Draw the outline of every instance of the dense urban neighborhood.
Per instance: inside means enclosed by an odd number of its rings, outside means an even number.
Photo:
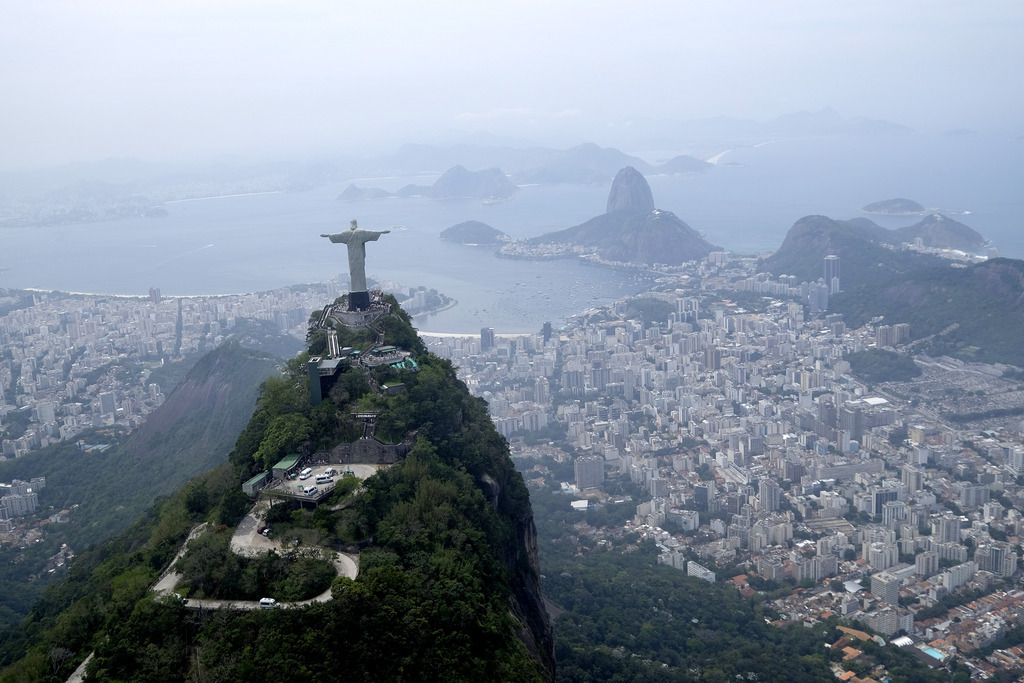
[[[840,315],[827,314],[829,286],[823,282],[787,284],[782,297],[750,296],[751,288],[770,279],[753,273],[754,262],[715,253],[677,286],[667,277],[658,291],[584,314],[562,331],[504,337],[487,328],[477,337],[428,337],[430,350],[455,362],[472,392],[485,398],[498,431],[507,437],[530,485],[545,487],[557,482],[577,510],[630,508],[622,525],[598,528],[579,522],[580,545],[607,545],[634,531],[657,542],[662,562],[709,581],[731,581],[744,594],[769,593],[781,621],[813,623],[834,616],[856,622],[917,652],[925,662],[939,666],[955,657],[965,660],[976,674],[1020,666],[1020,649],[995,649],[1024,623],[1024,592],[1019,590],[1024,462],[1019,412],[1024,396],[1019,371],[1009,366],[972,364],[954,358],[918,356],[907,366],[877,377],[863,360],[904,352],[911,335],[905,323],[881,320],[849,330]],[[627,477],[641,496],[622,496],[621,480]]]
[[[584,312],[559,329],[547,324],[535,334],[507,334],[485,327],[478,336],[422,333],[430,351],[453,362],[472,393],[486,400],[497,431],[507,438],[529,486],[559,490],[566,508],[580,511],[576,539],[582,552],[647,539],[656,544],[661,562],[709,582],[729,582],[744,596],[762,595],[779,624],[837,619],[881,635],[938,668],[960,660],[978,677],[1020,668],[1024,591],[1020,590],[1024,460],[1019,407],[1024,403],[1024,378],[1018,368],[921,355],[906,323],[878,318],[856,329],[828,308],[839,281],[800,282],[757,272],[758,261],[717,251],[701,262],[665,270],[656,288],[640,296]],[[0,429],[4,430],[3,457],[14,458],[87,430],[135,427],[164,400],[163,387],[150,378],[187,356],[219,345],[248,320],[264,321],[275,334],[304,335],[311,313],[336,295],[337,284],[231,297],[135,298],[9,292],[0,322],[0,340],[8,351],[0,363]],[[15,505],[42,482],[14,482],[1,510],[9,537],[28,508]],[[850,627],[840,660],[857,661],[863,631]],[[80,439],[82,449],[103,447]],[[836,665],[837,674],[857,669]]]

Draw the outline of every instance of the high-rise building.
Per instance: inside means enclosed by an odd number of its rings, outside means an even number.
[[[882,505],[882,522],[887,526],[892,526],[896,524],[900,521],[906,518],[906,504],[902,501],[888,501]]]
[[[107,392],[100,392],[98,396],[100,407],[100,414],[105,415],[114,413],[116,410],[116,402],[114,392],[111,391]]]
[[[979,507],[989,501],[990,497],[990,490],[987,486],[973,485],[962,485],[960,499],[962,507]]]
[[[954,517],[951,513],[946,513],[940,516],[936,516],[932,518],[932,536],[935,541],[940,543],[947,542],[952,542],[959,543],[961,523],[958,517]]]
[[[830,294],[837,294],[840,290],[840,258],[836,255],[828,255],[824,257],[824,280]]]
[[[908,493],[915,494],[923,488],[923,472],[920,468],[908,463],[902,466],[902,483],[907,486]]]
[[[757,498],[759,510],[766,512],[773,512],[779,509],[781,498],[781,489],[777,483],[771,479],[765,478],[758,481],[758,494]]]
[[[495,342],[494,329],[489,327],[485,328],[481,328],[480,334],[481,352],[484,353],[495,347]]]
[[[882,571],[871,576],[871,593],[887,604],[894,606],[898,605],[900,579],[894,575],[886,571]]]
[[[604,457],[597,454],[577,457],[574,462],[574,469],[576,484],[579,489],[595,488],[602,485],[604,481]]]
[[[919,574],[925,577],[930,577],[938,573],[939,567],[939,554],[935,551],[925,551],[915,556],[915,573]]]
[[[806,294],[808,306],[812,315],[816,315],[828,309],[829,293],[829,286],[821,281],[806,284]]]

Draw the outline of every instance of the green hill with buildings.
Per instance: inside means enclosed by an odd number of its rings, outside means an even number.
[[[548,680],[555,674],[551,631],[541,598],[533,516],[521,475],[513,469],[505,441],[494,431],[483,402],[470,396],[449,363],[425,352],[403,311],[392,305],[390,315],[375,321],[373,334],[336,324],[334,333],[367,355],[381,345],[405,352],[403,364],[348,359],[315,406],[310,391],[310,351],[289,362],[283,374],[264,383],[253,414],[224,465],[196,479],[144,513],[133,526],[108,543],[83,551],[67,579],[52,586],[24,623],[19,635],[7,637],[2,681],[63,680],[88,653],[94,654],[87,674],[100,680],[295,680]],[[329,548],[359,548],[359,572],[356,580],[336,578],[330,601],[282,610],[190,610],[182,600],[149,591],[195,524],[231,529],[248,507],[240,487],[258,469],[292,451],[308,455],[358,442],[366,433],[353,429],[353,414],[376,415],[375,441],[406,440],[412,447],[400,462],[366,480],[357,496],[351,487],[339,487],[329,504],[317,507],[278,505],[280,527],[301,538],[311,533]],[[230,555],[212,551],[202,565],[190,572],[228,585],[237,570]],[[320,355],[325,329],[311,332],[309,347]],[[394,393],[379,388],[397,383],[404,388]],[[206,593],[220,589],[206,582]]]
[[[913,339],[932,338],[924,349],[933,355],[950,355],[966,360],[1024,366],[1024,349],[1018,339],[1024,325],[1024,261],[999,258],[960,268],[944,267],[916,271],[888,281],[868,284],[836,296],[830,306],[830,311],[844,314],[848,325],[859,326],[880,315],[886,324],[909,323]]]

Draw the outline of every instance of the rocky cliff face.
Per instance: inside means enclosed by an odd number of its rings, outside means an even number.
[[[612,184],[605,213],[575,227],[534,238],[533,243],[562,243],[591,248],[603,259],[611,261],[644,264],[664,264],[675,265],[703,258],[718,248],[710,243],[673,213],[656,209],[650,187],[643,175],[631,166],[620,170]]]
[[[511,552],[505,557],[513,566],[519,566],[512,587],[513,597],[510,611],[521,625],[516,634],[537,661],[543,665],[552,680],[554,678],[555,670],[553,629],[548,617],[541,590],[536,528],[532,513],[527,518],[520,520],[517,529],[519,543],[509,548]]]
[[[641,173],[630,165],[621,169],[614,178],[607,202],[606,214],[624,210],[647,213],[655,209],[652,192],[648,183]]]
[[[548,617],[541,590],[537,535],[532,508],[525,507],[514,521],[515,535],[504,547],[504,561],[512,573],[509,611],[517,623],[516,634],[535,660],[544,668],[549,678],[554,679],[555,667],[553,629]],[[480,478],[480,483],[492,505],[496,508],[506,507],[502,487],[490,474]],[[513,485],[522,486],[521,480]]]

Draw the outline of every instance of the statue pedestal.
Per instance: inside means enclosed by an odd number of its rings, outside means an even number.
[[[390,307],[386,305],[385,306],[364,310],[343,310],[341,306],[333,308],[329,314],[328,318],[333,321],[339,322],[347,327],[359,329],[368,327],[376,320],[387,315],[390,311]]]
[[[370,297],[368,291],[363,291],[359,292],[349,292],[348,297],[348,311],[360,311],[368,309],[370,305]]]

